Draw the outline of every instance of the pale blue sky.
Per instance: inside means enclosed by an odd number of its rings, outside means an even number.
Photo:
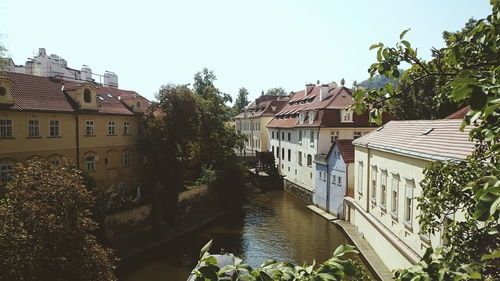
[[[215,71],[218,78],[216,85],[223,91],[235,97],[240,87],[246,87],[255,99],[262,90],[280,86],[289,91],[302,89],[305,83],[319,80],[323,83],[345,79],[349,86],[354,79],[359,82],[367,78],[367,68],[375,59],[375,52],[367,50],[371,44],[381,42],[395,44],[401,31],[408,28],[412,29],[406,36],[424,58],[429,58],[429,48],[443,46],[441,35],[444,30],[459,30],[470,17],[483,18],[490,12],[489,0],[426,0],[332,1],[212,0],[155,1],[53,0],[1,0],[0,5],[0,29],[1,39],[16,63],[21,65],[41,46],[50,54],[55,53],[66,59],[70,67],[79,69],[83,64],[89,65],[94,72],[114,71],[118,75],[120,88],[134,90],[151,99],[163,83],[191,83],[194,73],[205,67]]]

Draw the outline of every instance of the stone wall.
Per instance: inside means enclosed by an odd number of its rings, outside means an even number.
[[[284,179],[284,190],[291,194],[305,202],[308,203],[312,204],[313,202],[313,192],[306,189],[288,180]]]

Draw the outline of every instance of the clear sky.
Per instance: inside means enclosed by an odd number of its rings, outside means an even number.
[[[16,64],[22,64],[41,47],[46,48],[48,54],[57,54],[67,60],[70,67],[79,69],[84,64],[89,65],[94,72],[103,74],[105,70],[114,71],[118,76],[120,88],[134,90],[151,99],[162,84],[170,83],[183,84],[192,82],[193,75],[205,66],[214,71],[218,78],[216,86],[235,97],[240,86],[250,90],[250,99],[256,98],[261,91],[274,87],[282,87],[289,91],[301,90],[305,83],[319,80],[323,83],[345,79],[348,86],[353,80],[362,81],[368,77],[367,68],[375,59],[375,52],[367,50],[371,44],[381,42],[395,44],[402,29],[412,28],[406,37],[424,58],[429,58],[429,48],[443,46],[442,30],[454,31],[460,29],[469,18],[483,18],[491,12],[488,0],[402,0],[356,1],[322,0],[297,1],[249,0],[245,1],[231,0],[134,1],[86,0],[81,1],[65,0],[1,0],[0,5],[0,38]]]

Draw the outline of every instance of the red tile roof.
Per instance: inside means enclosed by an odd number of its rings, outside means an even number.
[[[380,130],[376,130],[364,136],[353,141],[353,144],[359,146],[367,146],[371,148],[386,151],[393,153],[406,155],[412,157],[433,160],[463,159],[470,155],[474,148],[474,143],[469,140],[469,131],[474,127],[470,126],[465,127],[464,131],[459,131],[462,121],[457,119],[444,119],[442,120],[419,120],[397,121],[391,121],[383,126]]]
[[[444,118],[447,119],[463,119],[471,109],[471,107],[469,106],[467,106],[461,109],[456,112],[453,113],[446,117]]]
[[[14,83],[11,89],[11,93],[15,103],[11,106],[2,105],[1,108],[4,109],[28,111],[71,112],[75,111],[68,101],[65,95],[62,91],[62,82],[59,80],[54,80],[50,78],[12,72],[0,72],[0,78],[11,80]]]
[[[258,98],[253,102],[245,108],[245,110],[234,117],[236,119],[247,118],[268,117],[273,116],[277,113],[287,104],[289,99],[286,97],[270,96],[262,96]]]
[[[121,100],[130,99],[136,97],[140,99],[143,104],[148,105],[149,101],[145,98],[133,91],[123,90],[115,88],[98,86],[97,89],[97,95],[101,96],[105,100],[103,101],[98,98],[97,101],[99,108],[99,113],[113,114],[128,115],[134,115],[134,112],[129,109]]]
[[[336,145],[338,146],[345,163],[354,163],[354,145],[352,144],[353,140],[344,139],[340,139],[336,141]]]

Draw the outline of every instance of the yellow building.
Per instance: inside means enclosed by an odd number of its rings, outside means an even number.
[[[390,270],[405,268],[419,261],[425,252],[426,248],[440,246],[444,242],[440,233],[430,237],[419,234],[418,214],[416,198],[420,196],[422,191],[420,184],[424,176],[423,171],[426,166],[434,161],[455,160],[465,159],[473,150],[474,144],[468,140],[468,133],[471,128],[467,127],[463,132],[459,131],[462,120],[414,120],[412,121],[392,121],[374,131],[352,142],[355,147],[355,177],[353,198],[346,196],[346,220],[353,224],[369,243]]]
[[[241,113],[234,117],[236,130],[238,130],[246,136],[245,149],[245,155],[254,155],[256,151],[259,152],[270,151],[269,140],[269,133],[267,125],[273,118],[276,113],[278,113],[287,103],[290,97],[284,96],[262,95],[245,108]]]
[[[113,186],[123,193],[134,190],[138,183],[138,163],[139,159],[137,146],[141,117],[149,103],[146,99],[134,92],[96,85],[92,83],[68,81],[11,72],[1,72],[0,80],[0,184],[8,178],[8,174],[13,171],[15,164],[36,157],[47,159],[57,164],[65,157],[73,159],[79,168],[90,173],[99,185],[107,187]]]

